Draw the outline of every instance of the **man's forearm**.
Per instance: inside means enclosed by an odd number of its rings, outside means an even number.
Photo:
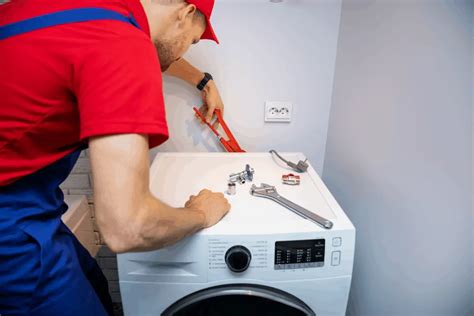
[[[190,208],[174,208],[167,205],[150,194],[134,209],[129,211],[129,215],[125,216],[127,222],[112,224],[102,222],[102,228],[105,241],[111,250],[118,253],[144,251],[154,250],[169,246],[186,237],[204,228],[205,226],[205,216],[202,211],[197,210]]]
[[[146,200],[139,214],[139,227],[137,232],[140,239],[137,246],[129,249],[126,251],[143,251],[157,249],[171,245],[184,238],[197,232],[205,227],[205,215],[201,211],[188,208],[172,208],[154,197],[150,194]]]
[[[192,65],[183,58],[182,58],[172,64],[165,73],[183,80],[193,86],[197,86],[204,76],[204,73],[199,70]]]

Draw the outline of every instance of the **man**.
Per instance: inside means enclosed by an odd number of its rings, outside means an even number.
[[[108,246],[115,252],[152,250],[169,245],[203,228],[214,225],[229,211],[230,206],[222,194],[204,190],[191,197],[183,208],[174,208],[161,202],[150,193],[148,186],[148,149],[164,142],[168,137],[163,101],[161,72],[169,69],[169,73],[201,88],[207,107],[203,109],[208,120],[212,119],[214,110],[224,108],[218,92],[209,75],[205,75],[180,58],[190,46],[201,38],[217,41],[209,21],[214,0],[80,0],[13,0],[0,7],[0,315],[99,315],[112,314],[106,280],[95,262],[59,218],[67,209],[58,185],[66,178],[82,149],[89,147],[94,186],[95,213],[99,228]]]

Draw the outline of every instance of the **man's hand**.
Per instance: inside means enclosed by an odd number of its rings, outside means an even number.
[[[214,193],[204,188],[197,196],[192,195],[186,203],[185,206],[186,208],[198,210],[204,214],[205,218],[205,226],[206,228],[214,225],[218,222],[227,214],[231,207],[227,200],[222,193]]]
[[[204,105],[200,107],[199,111],[203,114],[207,122],[211,123],[214,116],[214,110],[219,109],[224,117],[224,105],[214,80],[209,80],[202,92],[202,97]],[[218,126],[218,120],[213,124],[216,129]]]
[[[214,80],[209,80],[202,92],[203,105],[199,110],[210,124],[214,116],[214,111],[217,109],[221,110],[222,115],[224,115],[224,105]],[[194,87],[203,79],[204,75],[202,72],[193,66],[182,57],[171,65],[166,72],[167,74],[186,81]],[[219,126],[217,121],[213,124],[216,129]]]

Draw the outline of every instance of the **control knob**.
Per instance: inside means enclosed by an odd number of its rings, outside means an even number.
[[[249,267],[251,259],[251,253],[246,247],[239,245],[229,248],[225,255],[225,261],[229,269],[234,272],[240,273],[245,271]]]

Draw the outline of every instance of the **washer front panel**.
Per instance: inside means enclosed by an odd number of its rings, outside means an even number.
[[[221,279],[231,279],[240,280],[258,279],[272,281],[297,280],[348,275],[352,274],[352,267],[354,251],[354,231],[337,231],[323,232],[294,234],[286,234],[262,236],[214,236],[208,238],[208,256],[207,269],[208,281],[217,281]],[[226,252],[233,246],[244,246],[251,252],[251,261],[247,270],[240,273],[234,273],[227,266],[225,259]],[[333,237],[337,240],[333,247]]]

